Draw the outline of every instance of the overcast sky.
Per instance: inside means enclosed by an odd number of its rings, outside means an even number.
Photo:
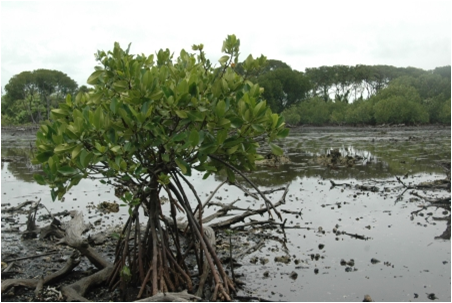
[[[354,1],[335,0],[321,1],[237,1],[233,0],[223,1],[165,1],[139,1],[101,2],[87,1],[31,2],[1,1],[1,87],[5,86],[13,75],[42,68],[62,71],[82,86],[95,67],[94,53],[98,50],[111,50],[116,40],[125,49],[131,41],[131,53],[153,54],[161,48],[168,48],[176,54],[183,48],[190,52],[192,44],[204,43],[207,56],[215,63],[221,56],[222,42],[228,34],[236,34],[241,41],[241,60],[249,54],[256,56],[263,54],[268,58],[282,60],[300,72],[310,67],[363,64],[370,65],[382,64],[403,67],[411,66],[428,70],[451,64],[451,0],[403,1],[364,0]]]

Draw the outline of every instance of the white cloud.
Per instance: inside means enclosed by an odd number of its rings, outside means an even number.
[[[399,66],[412,66],[427,69],[451,64],[451,5],[450,1],[299,1],[238,1],[232,0],[225,2],[199,1],[166,1],[113,2],[71,1],[49,2],[1,2],[1,84],[3,88],[12,76],[23,71],[43,68],[61,70],[82,85],[93,70],[95,63],[93,54],[99,49],[110,50],[116,40],[125,48],[132,41],[131,53],[151,54],[161,48],[169,48],[177,54],[182,47],[189,51],[192,44],[203,43],[210,59],[215,62],[220,56],[222,42],[226,35],[234,33],[241,39],[241,57],[245,58],[250,53],[256,56],[263,54],[270,58],[284,61],[294,68],[302,71],[307,67],[338,64],[354,65],[359,64],[385,64]]]

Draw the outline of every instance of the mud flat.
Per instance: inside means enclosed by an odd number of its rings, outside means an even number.
[[[325,128],[305,127],[291,130],[289,137],[281,143],[290,162],[260,166],[249,178],[269,192],[269,196],[276,204],[283,192],[276,190],[290,183],[284,204],[278,206],[285,221],[272,221],[266,216],[256,215],[228,226],[232,233],[217,228],[217,249],[230,275],[233,268],[235,278],[245,284],[238,291],[238,298],[258,298],[275,301],[362,301],[366,294],[376,301],[451,301],[450,282],[450,221],[450,127]],[[66,246],[56,245],[53,240],[23,239],[30,205],[13,212],[4,211],[27,201],[40,201],[44,206],[36,211],[36,223],[41,227],[52,223],[45,215],[61,213],[60,220],[65,221],[64,211],[82,210],[86,222],[94,227],[83,236],[87,237],[105,231],[103,243],[92,244],[106,260],[113,260],[116,230],[127,218],[127,207],[120,207],[118,212],[102,213],[97,206],[104,202],[122,204],[115,194],[115,189],[87,179],[67,194],[63,203],[51,202],[49,190],[34,183],[32,175],[40,170],[29,163],[34,138],[33,134],[2,132],[2,260],[9,269],[2,273],[2,284],[5,279],[27,279],[56,272],[68,262],[73,250]],[[264,202],[244,194],[234,186],[224,185],[214,196],[206,215],[215,213],[224,205],[236,201],[234,205],[240,208],[259,208]],[[60,301],[60,288],[98,271],[85,257],[62,281],[53,282],[43,288],[43,298]],[[221,174],[205,181],[195,173],[191,180],[204,200],[225,179]],[[2,301],[28,301],[36,299],[33,291],[22,287],[17,287],[2,294]],[[119,300],[119,294],[99,286],[85,296],[90,300],[99,301]],[[333,154],[340,158],[353,157],[353,162],[333,161],[318,161]],[[233,265],[228,258],[230,242],[232,246]],[[235,210],[230,213],[236,216],[241,211]]]

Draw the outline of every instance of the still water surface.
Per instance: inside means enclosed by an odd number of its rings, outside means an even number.
[[[291,262],[287,264],[275,262],[274,257],[286,255],[279,241],[270,241],[259,251],[237,261],[243,265],[235,271],[247,285],[239,294],[261,297],[270,300],[299,301],[361,301],[366,293],[376,301],[426,301],[428,294],[433,293],[442,301],[451,301],[450,208],[430,208],[413,217],[411,213],[427,203],[407,191],[399,202],[395,200],[404,190],[394,177],[401,177],[405,184],[414,185],[424,181],[444,179],[446,175],[439,163],[451,160],[451,128],[352,128],[346,129],[324,128],[302,128],[293,131],[281,144],[292,163],[275,167],[260,167],[249,178],[266,190],[290,184],[290,190],[281,209],[301,212],[301,216],[282,213],[289,226],[299,226],[305,229],[285,229]],[[67,194],[63,203],[51,201],[48,189],[35,183],[32,175],[40,170],[30,164],[30,145],[34,144],[34,134],[2,133],[1,144],[2,167],[1,182],[2,204],[8,203],[14,206],[24,201],[40,199],[52,213],[72,208],[84,210],[86,220],[93,223],[101,218],[101,227],[107,227],[119,224],[127,219],[127,208],[122,207],[119,213],[102,216],[94,211],[88,212],[87,205],[105,201],[121,203],[114,193],[114,189],[93,180],[84,180]],[[215,195],[218,202],[229,203],[240,197],[240,207],[258,207],[264,202],[245,197],[236,187],[226,186]],[[350,167],[325,167],[318,158],[337,148],[343,156],[358,156],[360,160]],[[193,174],[191,180],[202,200],[224,179],[220,175],[203,181],[200,174]],[[339,186],[331,188],[330,179],[336,183],[348,183],[352,185],[369,185],[378,187],[378,192],[364,191]],[[420,194],[438,197],[451,197],[447,191],[416,191]],[[360,240],[344,234],[336,235],[334,229],[364,236],[368,240]],[[251,263],[252,258],[256,256],[270,261]],[[282,192],[270,194],[273,201],[278,201]],[[354,266],[341,265],[342,259],[348,262],[353,258]],[[255,245],[252,241],[241,243],[238,237],[236,245]],[[2,239],[15,236],[2,232]],[[2,230],[11,226],[2,220]],[[450,218],[444,221],[434,220],[434,217]],[[19,221],[24,224],[25,216],[19,217]],[[371,259],[381,261],[374,264]],[[209,213],[216,209],[211,207]]]

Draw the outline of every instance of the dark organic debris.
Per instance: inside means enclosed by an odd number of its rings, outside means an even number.
[[[440,299],[433,293],[427,293],[427,298],[430,300],[435,300]]]

